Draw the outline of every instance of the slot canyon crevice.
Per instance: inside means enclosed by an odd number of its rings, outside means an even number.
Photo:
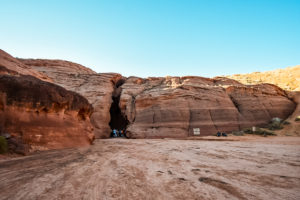
[[[112,102],[110,110],[110,115],[111,119],[109,123],[111,130],[115,129],[120,130],[126,130],[128,123],[127,117],[123,115],[119,106],[120,98],[122,90],[121,86],[125,83],[125,79],[121,79],[114,83],[114,90],[112,94]]]

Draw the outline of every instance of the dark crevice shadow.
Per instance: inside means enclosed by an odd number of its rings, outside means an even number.
[[[126,130],[128,123],[127,117],[123,115],[119,106],[120,98],[122,90],[122,88],[119,88],[125,83],[125,79],[121,79],[115,83],[115,88],[112,97],[112,102],[110,110],[111,121],[110,119],[109,125],[112,131],[114,129],[126,131]]]

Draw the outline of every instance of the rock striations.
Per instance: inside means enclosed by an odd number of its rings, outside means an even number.
[[[22,69],[31,71],[25,73],[54,83],[39,83],[40,80],[19,75],[18,79],[11,80],[10,84],[14,84],[19,81],[23,81],[24,91],[28,89],[30,84],[35,85],[39,88],[49,92],[48,96],[38,89],[28,92],[28,96],[39,93],[39,100],[27,98],[29,106],[25,103],[27,96],[23,98],[11,104],[13,109],[18,105],[31,112],[42,120],[43,112],[52,113],[50,121],[56,119],[65,119],[70,125],[78,128],[84,134],[89,135],[92,131],[88,124],[90,116],[96,138],[106,138],[110,136],[112,126],[122,127],[126,124],[127,134],[130,138],[184,138],[197,135],[203,136],[214,134],[218,131],[228,131],[240,130],[246,127],[266,125],[272,118],[277,117],[284,119],[288,118],[295,110],[297,104],[286,92],[277,86],[271,84],[245,85],[239,82],[225,77],[207,78],[193,76],[181,77],[154,77],[146,78],[132,77],[126,78],[119,74],[113,73],[103,73],[99,74],[81,65],[66,61],[56,60],[28,59],[17,59],[17,63]],[[14,74],[10,71],[15,69],[7,67],[2,74]],[[75,138],[81,138],[78,134],[71,131],[66,134],[71,135]],[[43,99],[47,97],[46,110],[43,111]],[[1,96],[7,101],[7,95]],[[93,105],[93,113],[89,104]],[[39,124],[30,118],[33,123]],[[87,98],[88,102],[80,96]],[[54,87],[62,89],[50,89]],[[73,105],[79,103],[77,107]],[[66,90],[62,91],[63,86]]]
[[[49,77],[57,84],[67,89],[78,93],[87,98],[89,102],[93,105],[94,111],[91,117],[91,121],[94,127],[94,131],[96,138],[105,138],[109,137],[110,131],[109,121],[111,120],[109,112],[112,102],[112,96],[115,88],[115,84],[121,79],[124,79],[120,74],[112,73],[103,73],[99,74],[87,68],[77,64],[66,61],[53,60],[29,59],[18,59],[28,67],[36,70],[47,75]]]
[[[37,71],[27,66],[13,57],[7,53],[0,49],[0,74],[15,75],[30,75],[45,81],[52,82],[52,80],[43,73]]]
[[[20,146],[27,145],[31,150],[44,149],[52,149],[87,145],[91,144],[94,139],[93,128],[89,119],[93,109],[86,99],[77,93],[69,91],[55,84],[40,80],[52,81],[49,77],[28,67],[4,52],[0,52],[0,63],[1,67],[0,84],[0,134],[7,136],[13,142],[16,149]],[[29,149],[24,147],[20,152],[27,153]]]
[[[283,90],[276,86],[269,84],[265,84],[249,86],[243,85],[236,81],[225,78],[219,78],[211,79],[199,77],[177,77],[155,78],[142,79],[135,77],[129,77],[122,87],[123,88],[120,102],[121,109],[129,121],[130,126],[126,129],[132,138],[162,138],[166,137],[181,138],[194,135],[196,129],[200,129],[200,135],[210,135],[214,134],[218,131],[228,131],[239,130],[246,127],[266,125],[273,117],[287,118],[295,109],[295,103],[289,99]]]

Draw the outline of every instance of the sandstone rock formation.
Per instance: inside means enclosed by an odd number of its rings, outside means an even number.
[[[297,121],[296,119],[299,115],[300,117],[300,92],[296,91],[294,92],[289,92],[289,95],[292,100],[297,104],[297,106],[294,111],[286,120],[288,123],[283,126],[283,129],[275,131],[277,132],[275,133],[279,135],[283,135],[294,136],[292,135],[300,136],[300,121]]]
[[[79,64],[68,61],[60,60],[37,59],[24,59],[18,58],[19,61],[27,66],[27,68],[33,69],[37,70],[41,72],[47,72],[47,73],[51,72],[62,73],[79,74],[95,74],[97,73],[90,69]]]
[[[300,65],[296,65],[298,66],[283,68],[285,69],[279,69],[270,71],[262,72],[255,72],[248,74],[238,74],[227,76],[229,78],[234,79],[244,84],[251,84],[270,83],[278,86],[285,90],[292,91],[300,91]]]
[[[294,110],[296,105],[288,96],[285,91],[276,86],[270,84],[254,85],[245,85],[232,79],[217,77],[213,79],[198,77],[182,77],[150,78],[144,79],[136,77],[130,77],[127,79],[119,74],[110,73],[102,74],[98,74],[80,65],[64,61],[55,60],[27,59],[18,59],[28,67],[45,74],[53,80],[53,82],[69,90],[75,91],[87,98],[94,108],[94,112],[91,117],[92,124],[94,125],[96,137],[101,138],[109,137],[111,129],[110,125],[128,124],[127,131],[128,135],[132,138],[163,138],[167,137],[178,138],[183,138],[189,136],[193,136],[199,127],[201,136],[214,134],[218,131],[228,131],[239,130],[246,127],[255,126],[262,126],[266,124],[274,117],[287,118]],[[115,105],[119,105],[122,115],[118,114],[118,109]]]
[[[0,134],[8,134],[21,145],[25,144],[30,146],[31,150],[42,149],[49,149],[70,147],[88,145],[94,140],[93,128],[90,122],[90,116],[93,110],[92,107],[85,98],[78,94],[65,89],[52,83],[46,82],[39,79],[52,80],[41,73],[34,70],[21,63],[6,53],[0,52],[0,63],[1,67],[0,80]]]
[[[89,117],[92,111],[92,107],[85,98],[73,92],[68,91],[60,87],[53,84],[41,81],[33,77],[20,75],[20,77],[0,75],[0,126],[3,127],[4,131],[11,134],[14,138],[21,138],[24,143],[31,145],[32,149],[39,148],[44,148],[48,149],[87,145],[93,141],[93,128],[89,121]]]
[[[83,66],[73,63],[66,61],[53,60],[31,59],[18,59],[28,67],[36,70],[40,72],[45,73],[49,77],[57,84],[69,90],[74,91],[84,96],[93,105],[94,111],[91,117],[91,121],[94,127],[94,131],[96,138],[105,138],[109,137],[111,130],[109,123],[111,119],[110,114],[110,109],[112,102],[112,96],[115,89],[115,85],[119,80],[123,80],[123,78],[120,74],[112,73],[104,73],[98,74],[87,68]]]
[[[300,103],[299,99],[300,93],[299,95],[300,89],[300,65],[297,66],[263,72],[255,72],[248,74],[237,74],[226,77],[239,81],[244,84],[253,84],[270,83],[278,86],[286,90],[290,98],[298,105],[294,112],[287,120],[290,124],[286,124],[282,130],[277,130],[275,134],[284,135],[300,135],[300,123],[295,122],[295,117],[300,115],[300,107],[299,103]]]
[[[7,53],[0,49],[0,74],[4,74],[17,75],[21,74],[22,75],[30,75],[45,81],[52,82],[52,80],[44,74],[33,69],[25,65],[21,62],[16,59]]]
[[[122,111],[129,121],[129,126],[127,130],[131,137],[136,138],[162,138],[166,137],[181,138],[194,135],[194,130],[200,128],[200,135],[210,135],[214,134],[218,131],[228,131],[239,130],[245,127],[266,125],[273,117],[287,118],[295,109],[295,103],[289,99],[283,90],[276,86],[268,84],[250,86],[246,86],[234,80],[223,78],[218,78],[212,79],[197,77],[177,77],[155,78],[142,79],[135,77],[131,77],[126,80],[125,84],[121,86],[123,88],[121,96],[120,105]]]

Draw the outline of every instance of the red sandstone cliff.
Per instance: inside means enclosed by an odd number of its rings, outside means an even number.
[[[85,98],[75,93],[54,84],[40,80],[52,81],[49,77],[24,65],[6,53],[1,50],[0,55],[0,128],[1,134],[10,135],[16,148],[19,146],[29,145],[31,150],[61,148],[88,145],[94,140],[93,128],[89,119],[93,109]],[[21,152],[26,153],[28,149],[22,149]]]
[[[115,83],[123,77],[119,74],[113,73],[104,73],[98,74],[87,68],[81,65],[80,65],[66,61],[54,60],[30,59],[18,59],[28,67],[36,70],[40,72],[45,73],[49,77],[57,84],[67,89],[78,93],[84,96],[92,104],[94,108],[94,112],[91,116],[91,121],[94,127],[94,131],[96,138],[105,138],[109,137],[111,129],[109,125],[111,118],[109,113],[112,102],[112,95],[114,91],[115,87]]]
[[[180,77],[152,78],[144,79],[136,77],[131,77],[127,79],[118,74],[97,74],[80,65],[64,61],[50,60],[34,60],[18,59],[28,67],[46,74],[57,84],[68,89],[79,93],[88,99],[94,108],[94,112],[91,117],[92,122],[95,129],[96,137],[101,138],[109,137],[110,131],[109,123],[111,118],[109,111],[112,104],[112,98],[117,100],[120,99],[119,105],[124,116],[128,121],[128,125],[127,130],[131,138],[162,138],[166,137],[181,138],[193,135],[196,128],[200,128],[200,135],[209,135],[214,134],[218,131],[228,131],[239,130],[245,127],[266,125],[273,117],[287,118],[295,109],[296,105],[283,90],[276,86],[270,84],[252,85],[244,85],[232,79],[218,77],[213,79],[198,77]],[[119,87],[115,87],[121,79],[125,83]],[[120,117],[113,116],[113,119]]]
[[[79,64],[68,61],[60,60],[37,59],[24,59],[18,58],[19,61],[27,66],[28,68],[36,70],[36,71],[50,73],[48,72],[61,73],[80,74],[95,74],[97,73],[90,69]]]
[[[276,86],[268,84],[250,86],[246,86],[234,80],[223,78],[218,78],[212,79],[197,77],[176,77],[156,78],[140,79],[142,78],[130,77],[122,87],[122,91],[120,105],[123,112],[128,118],[130,124],[127,130],[132,138],[151,138],[174,137],[181,138],[194,135],[194,128],[200,128],[200,135],[210,135],[214,134],[218,131],[228,131],[239,130],[246,127],[265,125],[274,117],[287,118],[295,109],[295,103],[289,99],[283,90]]]
[[[0,74],[17,75],[30,75],[45,81],[52,82],[52,81],[48,76],[41,72],[39,72],[27,66],[13,57],[7,53],[0,49]]]
[[[278,69],[270,71],[262,72],[255,72],[247,74],[237,74],[226,77],[237,80],[246,85],[250,84],[270,83],[278,86],[286,90],[293,101],[298,105],[294,112],[287,120],[289,124],[284,126],[283,130],[276,131],[276,134],[285,135],[300,135],[300,121],[295,121],[296,117],[300,116],[300,107],[299,103],[300,91],[300,65],[296,65],[298,66],[283,68],[285,69]]]

